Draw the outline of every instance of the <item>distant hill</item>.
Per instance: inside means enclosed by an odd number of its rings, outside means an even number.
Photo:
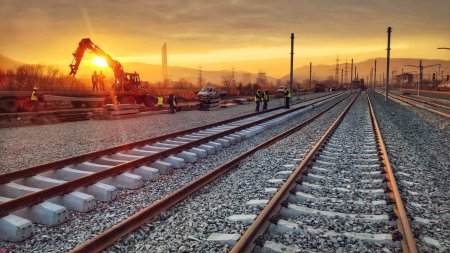
[[[391,58],[390,65],[391,76],[393,70],[395,75],[401,74],[403,68],[403,72],[410,72],[414,74],[419,72],[417,68],[406,66],[404,65],[413,65],[418,66],[421,59],[409,58]],[[335,73],[335,65],[312,65],[312,73],[313,79],[324,80],[331,75],[334,79]],[[375,58],[357,62],[354,62],[359,79],[367,79],[367,77],[370,73],[371,69],[374,65]],[[426,59],[422,59],[422,65],[425,66],[441,64],[441,71],[444,70],[444,74],[448,74],[450,67],[450,60]],[[294,70],[294,80],[302,82],[306,79],[309,79],[309,65],[306,65]],[[386,71],[386,58],[376,58],[377,62],[377,81]],[[439,66],[424,68],[424,78],[428,78],[428,75],[439,72]],[[339,78],[341,75],[341,69],[345,69],[345,63],[339,65]],[[289,80],[289,73],[281,78],[284,82]],[[348,77],[351,73],[350,69],[351,63],[348,62]]]
[[[11,69],[14,70],[20,65],[24,63],[19,62],[3,55],[0,55],[0,69],[5,70]]]
[[[142,80],[147,80],[151,82],[156,82],[162,80],[162,69],[161,65],[150,64],[142,63],[130,62],[128,63],[123,63],[124,69],[127,71],[137,71],[140,75]],[[173,81],[177,81],[183,79],[193,83],[197,83],[199,75],[199,70],[197,69],[174,66],[168,66],[168,74],[169,78]],[[228,70],[212,71],[206,69],[202,69],[202,78],[204,79],[204,83],[209,82],[216,84],[221,84],[223,80],[223,76],[230,73],[232,71]],[[235,78],[238,83],[243,79],[243,74],[250,74],[251,81],[255,82],[258,73],[252,73],[240,71],[235,71]],[[277,79],[270,76],[266,76],[268,82],[272,82],[275,83]]]
[[[126,72],[137,72],[141,75],[141,80],[153,83],[158,82],[162,80],[162,70],[161,65],[143,63],[139,62],[123,62],[123,66]],[[178,81],[182,79],[196,84],[198,79],[199,73],[198,69],[173,66],[169,66],[168,69],[169,78],[173,81]],[[390,70],[395,71],[397,75],[402,72],[402,67],[404,72],[418,71],[418,68],[408,67],[404,65],[419,65],[420,59],[406,58],[391,58]],[[313,79],[320,80],[324,80],[331,76],[334,78],[335,72],[335,65],[313,65],[312,70]],[[113,74],[110,68],[100,69],[86,63],[82,63],[77,74],[77,78],[89,79],[94,70],[98,71],[102,70],[109,79],[113,79]],[[222,84],[224,75],[230,74],[230,70],[210,71],[204,68],[201,73],[205,83],[210,82],[214,84]],[[360,79],[366,79],[370,73],[370,69],[374,66],[375,59],[370,59],[362,61],[355,62]],[[422,59],[422,65],[427,66],[437,64],[441,64],[441,70],[444,70],[444,74],[447,75],[450,69],[450,60]],[[24,63],[12,59],[0,54],[0,69],[16,69],[16,67]],[[294,80],[302,82],[309,79],[309,65],[305,65],[294,70]],[[244,74],[250,74],[250,79],[253,84],[256,80],[258,74],[241,71],[235,71],[235,81],[245,83]],[[377,62],[377,80],[386,70],[386,58],[376,58]],[[424,78],[428,78],[428,75],[434,72],[438,74],[439,68],[437,67],[424,68]],[[62,74],[69,73],[70,69],[67,64],[54,65],[61,69]],[[267,81],[276,85],[278,79],[267,75]],[[282,82],[289,81],[289,73],[288,73],[279,80]],[[350,77],[350,62],[348,62],[348,74]],[[345,63],[341,63],[339,69],[345,68]]]

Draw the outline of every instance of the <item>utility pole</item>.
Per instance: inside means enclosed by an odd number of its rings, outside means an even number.
[[[377,81],[376,83],[377,77],[376,79],[377,65],[377,60],[375,60],[374,71],[374,91],[375,89],[376,85]]]
[[[373,80],[373,68],[371,68],[370,73],[370,77],[369,86],[370,84],[373,88],[374,89],[373,83],[374,85]]]
[[[348,64],[346,59],[345,66],[344,79],[344,83],[348,84],[346,83],[348,83]]]
[[[386,102],[388,98],[389,82],[390,60],[390,52],[391,48],[390,47],[390,43],[392,28],[390,27],[388,27],[387,31],[388,35],[387,50],[387,64],[386,77],[385,94],[385,100]]]
[[[309,78],[309,89],[311,93],[312,91],[312,62],[310,62]]]
[[[351,70],[350,83],[350,87],[352,87],[353,75],[353,57],[351,60]]]
[[[291,33],[291,50],[290,67],[290,94],[292,94],[293,88],[293,65],[294,49],[294,33]]]
[[[426,68],[436,66],[440,66],[440,64],[437,64],[425,66],[422,65],[422,60],[420,60],[419,65],[420,66],[410,65],[405,65],[403,66],[408,66],[412,67],[419,68],[419,81],[417,89],[417,96],[419,96],[423,78],[423,69]]]
[[[339,59],[338,54],[336,60],[335,75],[335,79],[339,84]]]
[[[341,69],[341,80],[340,84],[342,87],[343,83],[343,79],[344,69]]]

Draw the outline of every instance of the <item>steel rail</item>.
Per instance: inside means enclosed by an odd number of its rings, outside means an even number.
[[[102,232],[102,233],[73,249],[69,252],[75,253],[92,252],[100,252],[129,233],[137,229],[144,224],[157,216],[164,211],[165,211],[179,203],[203,187],[234,168],[243,160],[257,151],[267,147],[280,140],[298,131],[309,124],[347,98],[347,96],[331,105],[316,115],[310,118],[301,124],[290,129],[251,149],[231,160],[217,167],[213,170],[191,182],[160,200],[155,202],[149,206],[145,208],[114,226]]]
[[[54,186],[4,202],[0,204],[0,218],[22,208],[41,203],[47,199],[69,193],[84,186],[94,184],[99,181],[106,178],[118,175],[133,168],[150,163],[163,158],[200,145],[216,139],[239,131],[265,122],[272,119],[288,114],[296,110],[299,110],[305,107],[301,107],[290,110],[287,110],[275,115],[270,116],[241,126],[231,129],[200,139],[151,155],[117,165],[99,172],[81,177],[77,179],[55,186]]]
[[[335,121],[327,130],[302,161],[300,165],[296,167],[294,171],[285,182],[257,217],[252,224],[242,236],[231,250],[230,253],[241,253],[252,252],[253,249],[258,238],[263,235],[264,232],[270,223],[270,218],[278,213],[281,207],[281,203],[288,198],[290,192],[295,186],[297,181],[302,175],[318,150],[320,149],[322,145],[329,137],[340,123],[356,99],[359,95],[359,93],[344,110]]]
[[[402,248],[404,252],[409,252],[414,253],[418,252],[417,249],[415,240],[406,213],[405,208],[402,201],[400,193],[398,189],[393,171],[389,160],[388,155],[377,120],[369,95],[367,94],[368,103],[370,111],[372,121],[375,131],[380,153],[382,154],[384,168],[386,172],[386,177],[388,181],[388,184],[391,190],[391,197],[394,199],[396,208],[394,209],[398,217],[398,226],[399,230],[403,237],[402,244]]]
[[[400,94],[394,93],[394,95],[407,99],[413,100],[421,103],[436,107],[441,108],[448,110],[450,110],[450,107],[440,104],[432,102],[431,102],[421,99],[409,96],[405,96]]]
[[[406,100],[402,98],[397,95],[391,94],[391,97],[407,104],[417,108],[425,110],[440,116],[450,119],[450,114],[448,114],[432,109],[416,104]]]
[[[87,153],[79,156],[71,157],[32,167],[0,175],[0,184],[4,184],[17,179],[34,176],[43,172],[60,168],[65,166],[68,164],[75,164],[107,155],[116,153],[120,151],[128,150],[138,146],[142,146],[148,144],[180,136],[221,125],[262,114],[283,108],[284,107],[275,107],[277,108],[270,109],[264,112],[253,113],[230,119],[221,121],[206,125],[164,135],[126,144],[117,146],[103,150]],[[331,96],[323,96],[306,101],[311,101],[315,99],[319,100],[318,102],[341,95],[343,93],[338,93]],[[288,111],[300,110],[306,106],[301,106],[298,108],[292,109]]]

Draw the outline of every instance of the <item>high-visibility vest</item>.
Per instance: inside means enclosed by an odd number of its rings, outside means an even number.
[[[288,88],[285,92],[285,97],[290,98],[292,97],[291,93],[289,89]]]
[[[37,101],[38,99],[38,95],[37,97],[36,91],[33,91],[31,96],[31,100],[33,101]]]
[[[163,97],[162,96],[158,96],[157,99],[157,104],[159,105],[163,105]]]
[[[257,92],[255,95],[255,102],[260,102],[261,100],[261,94]]]
[[[269,97],[267,93],[264,92],[262,95],[262,100],[265,101],[269,101]]]

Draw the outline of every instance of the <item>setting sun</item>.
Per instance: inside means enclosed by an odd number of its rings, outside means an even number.
[[[101,57],[95,57],[91,62],[93,65],[104,68],[105,67],[109,66],[108,65],[105,59]]]

